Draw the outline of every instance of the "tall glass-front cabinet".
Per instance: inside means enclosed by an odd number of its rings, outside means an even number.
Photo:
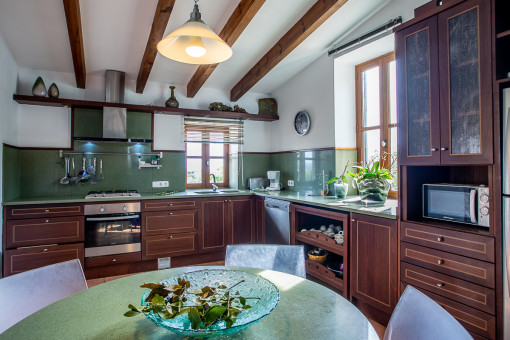
[[[450,8],[436,15],[396,32],[397,78],[400,85],[398,95],[400,164],[405,165],[426,165],[489,164],[493,163],[492,146],[492,106],[490,2],[485,0],[470,0]]]

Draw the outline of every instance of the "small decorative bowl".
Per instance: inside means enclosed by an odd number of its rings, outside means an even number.
[[[190,289],[196,290],[208,285],[218,286],[222,284],[228,287],[233,285],[242,280],[246,281],[236,286],[235,290],[240,292],[241,296],[259,297],[259,300],[250,300],[251,308],[241,312],[232,327],[227,328],[224,321],[219,321],[214,323],[205,329],[192,329],[189,319],[187,314],[181,315],[173,319],[164,319],[152,312],[144,315],[157,325],[178,334],[193,337],[211,337],[229,335],[245,329],[259,321],[266,316],[275,308],[279,301],[279,291],[273,283],[260,276],[236,270],[212,269],[206,269],[185,273],[177,274],[161,282],[167,285],[177,284],[177,279],[181,278],[190,282]],[[150,290],[147,290],[142,297],[142,306],[150,291]]]
[[[328,253],[324,250],[322,249],[318,250],[310,250],[308,253],[308,258],[312,261],[320,263],[320,264],[324,264],[327,258]]]

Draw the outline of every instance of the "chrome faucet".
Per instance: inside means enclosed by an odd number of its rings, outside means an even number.
[[[217,191],[218,187],[216,184],[216,178],[214,174],[210,174],[210,178],[212,175],[213,181],[212,187],[214,192]]]

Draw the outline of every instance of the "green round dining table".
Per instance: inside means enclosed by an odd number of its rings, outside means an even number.
[[[129,304],[139,305],[142,296],[146,289],[139,287],[144,283],[161,281],[169,277],[180,273],[204,269],[235,269],[262,276],[275,284],[280,292],[280,301],[274,310],[260,321],[240,332],[215,339],[321,339],[380,339],[366,317],[346,299],[329,289],[314,282],[292,275],[274,271],[239,267],[202,266],[176,268],[142,273],[104,283],[72,295],[42,309],[16,324],[0,335],[1,339],[192,339],[174,333],[157,326],[142,315],[131,317],[124,316]],[[19,296],[19,303],[30,303],[29,291],[27,295]]]

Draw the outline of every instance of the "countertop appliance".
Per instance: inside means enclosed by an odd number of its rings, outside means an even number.
[[[277,191],[281,190],[282,186],[280,182],[280,171],[267,171],[267,174],[270,184],[267,190],[273,191]]]
[[[269,198],[265,198],[264,202],[265,214],[265,244],[290,244],[290,202],[286,201]]]
[[[90,204],[84,205],[85,225],[85,257],[92,257],[134,252],[141,252],[141,217],[140,219],[141,206],[141,202],[126,202],[122,203]]]
[[[254,178],[249,178],[249,189],[251,190],[260,189],[262,188],[263,190],[266,181],[265,180],[263,177],[258,177]]]
[[[502,159],[502,187],[503,227],[503,284],[503,310],[504,330],[503,339],[510,339],[510,88],[505,88],[502,93],[502,107],[501,118],[503,129],[501,134],[503,143],[502,152],[503,152]]]
[[[445,184],[423,184],[423,217],[428,218],[475,225],[489,228],[489,188],[485,186],[463,185],[451,184],[447,183]]]
[[[100,198],[114,198],[133,197],[141,197],[141,195],[136,191],[138,190],[116,190],[114,191],[90,191],[85,197],[85,199]]]

